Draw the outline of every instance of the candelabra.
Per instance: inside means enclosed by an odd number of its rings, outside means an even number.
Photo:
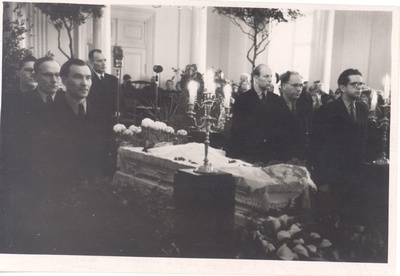
[[[212,106],[214,102],[212,98],[210,93],[204,92],[204,99],[200,106],[202,109],[204,106],[204,116],[200,118],[200,124],[198,124],[196,118],[193,116],[197,113],[194,112],[194,104],[189,104],[188,116],[193,119],[195,129],[199,130],[204,129],[205,133],[205,142],[204,140],[205,148],[205,156],[204,160],[203,165],[196,169],[195,172],[204,173],[211,173],[216,172],[209,161],[208,156],[208,150],[210,142],[210,131],[212,126],[216,128],[216,119],[210,115]]]
[[[205,131],[205,138],[204,142],[205,148],[205,156],[204,160],[203,165],[197,168],[194,172],[203,173],[213,173],[217,172],[209,161],[208,156],[208,151],[210,143],[210,132],[212,127],[217,128],[217,119],[211,116],[211,109],[213,105],[216,101],[211,92],[207,92],[207,89],[204,90],[202,101],[198,101],[199,110],[204,109],[204,116],[201,117],[198,123],[195,117],[196,113],[194,110],[194,96],[198,89],[198,85],[195,81],[191,81],[188,85],[189,95],[190,96],[187,114],[192,119],[193,123],[192,129],[201,130]],[[228,119],[230,118],[230,110],[229,103],[232,91],[232,87],[228,84],[224,86],[225,100],[225,118]]]
[[[386,99],[384,104],[381,106],[383,110],[383,118],[379,120],[376,116],[374,110],[370,110],[369,116],[369,120],[380,129],[382,130],[382,139],[381,144],[382,150],[379,158],[372,162],[375,164],[382,165],[388,165],[389,163],[389,159],[388,159],[386,154],[386,150],[388,143],[388,132],[390,125],[389,115],[390,109],[390,104],[389,104],[387,99]]]

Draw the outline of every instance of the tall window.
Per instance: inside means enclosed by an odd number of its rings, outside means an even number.
[[[298,71],[303,76],[304,80],[308,80],[309,74],[313,23],[313,10],[306,10],[300,9],[301,13],[305,15],[299,18],[294,21],[290,21],[286,23],[280,23],[276,26],[272,26],[271,35],[271,41],[268,47],[268,63],[272,68],[272,70],[280,74],[288,70]]]

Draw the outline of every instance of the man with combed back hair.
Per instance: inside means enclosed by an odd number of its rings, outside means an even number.
[[[109,131],[107,134],[108,140],[108,148],[107,167],[109,171],[109,176],[112,177],[116,170],[117,149],[113,139],[113,135],[112,128],[116,121],[118,85],[118,78],[106,72],[106,58],[103,52],[99,49],[94,49],[89,52],[89,61],[92,68],[92,85],[88,96],[88,100],[106,115],[106,121]]]
[[[360,194],[363,188],[363,183],[360,183],[360,176],[361,166],[363,162],[367,135],[368,110],[365,105],[359,102],[360,95],[364,85],[361,73],[356,69],[347,69],[341,73],[338,79],[338,86],[342,94],[339,98],[322,106],[319,115],[316,119],[315,132],[315,179],[319,184],[330,188],[332,192],[330,199],[335,209],[334,211],[345,210],[345,214],[349,215],[355,205],[352,208],[346,207],[360,199]],[[328,202],[323,202],[321,206],[326,206]],[[358,208],[361,204],[356,204]]]
[[[255,163],[262,163],[266,164],[272,161],[283,161],[284,156],[281,155],[283,151],[282,146],[282,139],[284,139],[282,131],[280,115],[282,111],[282,103],[280,97],[273,93],[266,91],[270,88],[273,76],[270,67],[264,64],[260,64],[252,71],[253,79],[253,88],[243,93],[238,96],[232,109],[233,116],[232,121],[231,136],[230,134],[231,142],[227,154],[231,157],[241,159],[248,162]]]
[[[59,136],[59,140],[63,146],[58,156],[62,156],[60,161],[65,160],[64,165],[61,171],[62,180],[68,179],[78,185],[80,181],[92,181],[102,175],[105,175],[107,155],[106,148],[108,127],[104,113],[88,99],[90,88],[92,84],[92,75],[89,67],[82,60],[76,59],[71,59],[62,66],[60,73],[62,81],[66,88],[66,93],[64,98],[57,106],[57,132]]]

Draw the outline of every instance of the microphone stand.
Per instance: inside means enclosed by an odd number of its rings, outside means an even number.
[[[117,88],[117,122],[119,125],[120,121],[120,93],[121,73],[123,65],[123,52],[122,47],[115,45],[113,50],[114,60],[114,68],[115,68],[118,81]]]

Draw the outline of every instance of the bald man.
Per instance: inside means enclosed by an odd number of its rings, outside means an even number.
[[[228,156],[253,163],[262,163],[266,164],[272,161],[282,161],[280,146],[283,144],[280,141],[282,138],[280,119],[280,115],[282,102],[279,96],[268,91],[272,84],[272,79],[273,75],[269,66],[264,64],[260,64],[252,71],[253,81],[253,88],[239,95],[236,100],[231,113],[233,113],[230,144],[228,150]]]

